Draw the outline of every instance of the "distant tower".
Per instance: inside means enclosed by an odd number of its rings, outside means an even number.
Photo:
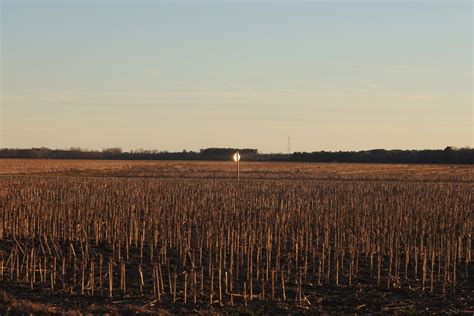
[[[287,151],[288,154],[292,153],[291,152],[291,145],[290,140],[291,142],[290,136],[288,136]]]

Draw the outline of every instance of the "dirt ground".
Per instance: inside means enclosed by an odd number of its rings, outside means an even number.
[[[470,287],[446,294],[425,292],[421,293],[408,289],[381,289],[369,286],[360,285],[350,288],[321,286],[315,287],[306,293],[306,301],[302,304],[297,304],[289,297],[287,301],[281,301],[273,302],[254,300],[247,306],[221,306],[217,303],[210,307],[206,304],[158,302],[145,297],[135,296],[111,299],[98,296],[85,297],[80,295],[73,295],[59,291],[53,293],[49,290],[36,289],[32,291],[27,287],[5,282],[0,282],[0,312],[45,313],[64,313],[73,315],[82,314],[114,314],[133,313],[162,315],[183,314],[196,314],[215,315],[219,314],[234,315],[296,314],[310,314],[319,313],[326,314],[357,313],[384,314],[388,313],[403,314],[474,314],[474,289]]]

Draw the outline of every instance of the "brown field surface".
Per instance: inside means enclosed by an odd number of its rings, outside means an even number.
[[[474,271],[472,255],[472,237],[474,225],[474,167],[451,165],[345,164],[241,162],[241,181],[236,181],[236,165],[231,162],[133,161],[43,160],[7,160],[0,160],[0,312],[69,313],[130,313],[175,314],[191,313],[245,315],[308,313],[383,313],[416,314],[474,313]]]
[[[474,181],[474,167],[469,165],[431,165],[409,164],[359,164],[337,163],[299,163],[277,162],[247,162],[243,161],[240,167],[242,179],[319,180],[391,180],[414,181],[437,181],[470,182]],[[19,159],[0,159],[0,175],[10,175],[39,176],[43,175],[56,176],[87,176],[110,177],[140,177],[163,178],[226,178],[231,179],[236,177],[236,167],[234,162],[182,161],[128,161],[106,160],[41,160]]]

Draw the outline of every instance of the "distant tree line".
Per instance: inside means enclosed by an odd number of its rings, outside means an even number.
[[[122,160],[208,160],[223,161],[230,160],[235,151],[239,150],[243,160],[252,161],[276,161],[299,162],[337,162],[360,163],[425,163],[448,164],[474,164],[474,148],[459,148],[447,147],[443,150],[389,150],[379,149],[364,151],[343,151],[331,152],[327,151],[309,152],[297,152],[290,154],[260,154],[257,149],[217,148],[202,149],[198,152],[190,151],[172,152],[142,149],[125,152],[120,148],[108,148],[101,151],[85,150],[80,148],[60,149],[41,148],[19,149],[0,149],[0,158],[49,159],[99,159]]]
[[[327,152],[323,151],[310,153],[302,152],[293,153],[291,156],[291,161],[308,162],[342,162],[365,163],[424,163],[447,164],[474,164],[474,149],[467,148],[455,149],[448,147],[443,150],[390,150],[378,149],[365,151],[351,152]]]
[[[0,149],[0,158],[49,159],[98,159],[121,160],[229,160],[238,149],[242,155],[248,160],[257,160],[258,154],[257,149],[216,148],[212,148],[202,149],[198,152],[184,150],[180,152],[173,152],[153,150],[147,150],[141,149],[125,152],[119,147],[102,149],[102,151],[90,150],[85,150],[80,148],[72,147],[69,149],[52,149],[41,147],[42,148],[20,149]]]

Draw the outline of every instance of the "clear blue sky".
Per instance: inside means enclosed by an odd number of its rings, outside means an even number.
[[[257,148],[264,152],[285,152],[289,135],[293,151],[334,150],[354,150],[378,148],[443,148],[447,146],[473,146],[472,1],[335,1],[329,2],[260,1],[127,1],[1,1],[1,127],[0,147],[21,147],[44,146],[54,148],[77,146],[92,149],[119,146],[125,149],[196,150],[201,148],[228,146]]]

